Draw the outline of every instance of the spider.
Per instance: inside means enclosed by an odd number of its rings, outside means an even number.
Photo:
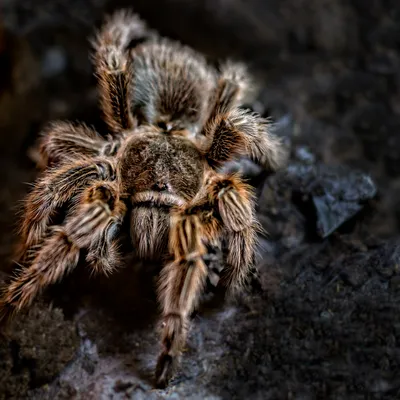
[[[60,280],[75,268],[82,257],[93,272],[111,274],[121,263],[119,243],[122,224],[128,220],[131,248],[139,258],[160,260],[162,265],[157,288],[161,312],[161,350],[155,370],[156,387],[165,387],[175,373],[187,335],[191,313],[195,310],[207,279],[211,274],[204,261],[208,245],[220,245],[224,241],[227,247],[219,284],[228,294],[241,288],[252,267],[259,226],[255,213],[255,200],[251,188],[236,174],[223,174],[220,168],[235,157],[248,156],[273,172],[283,164],[284,152],[280,140],[269,133],[268,122],[256,114],[238,108],[250,90],[250,80],[244,66],[240,63],[225,61],[219,69],[209,64],[204,57],[185,45],[161,37],[153,31],[133,12],[123,9],[107,17],[94,39],[94,65],[99,84],[100,104],[109,133],[104,137],[85,124],[57,121],[48,125],[41,134],[39,150],[42,172],[25,201],[18,258],[22,267],[4,289],[0,302],[0,319],[7,320],[22,309],[29,306],[46,287]]]

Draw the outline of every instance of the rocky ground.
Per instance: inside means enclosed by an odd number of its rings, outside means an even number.
[[[275,129],[292,148],[288,168],[267,178],[255,168],[249,170],[258,191],[258,214],[267,234],[260,237],[259,278],[240,298],[223,301],[217,297],[204,304],[195,317],[180,372],[166,390],[153,390],[152,373],[159,348],[156,330],[157,308],[153,282],[157,267],[125,260],[128,267],[110,278],[89,278],[84,266],[61,284],[51,288],[29,312],[16,319],[7,336],[0,341],[0,399],[320,399],[395,399],[400,397],[400,248],[399,231],[400,205],[397,194],[400,190],[400,105],[399,90],[400,8],[396,1],[283,0],[232,2],[192,2],[189,8],[182,0],[136,1],[136,9],[159,31],[197,47],[211,56],[234,56],[247,60],[262,85],[258,99],[249,106],[276,121]],[[1,278],[11,271],[17,208],[36,175],[30,149],[43,125],[53,118],[81,119],[100,128],[95,85],[88,56],[87,37],[105,13],[129,2],[100,0],[44,2],[40,1],[4,0],[0,6],[0,144],[1,160],[0,229]]]

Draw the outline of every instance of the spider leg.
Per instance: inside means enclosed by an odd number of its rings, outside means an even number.
[[[92,269],[94,273],[102,273],[106,275],[113,273],[116,267],[121,264],[121,260],[118,245],[115,238],[123,221],[124,214],[122,213],[111,220],[101,235],[90,243],[88,247],[88,252],[86,258],[87,263]]]
[[[214,106],[210,119],[214,118],[219,114],[227,113],[233,108],[238,107],[243,101],[250,91],[251,81],[244,64],[236,62],[227,62],[222,65],[219,77]]]
[[[259,163],[268,170],[276,170],[282,166],[285,161],[287,155],[280,139],[269,132],[269,125],[267,121],[259,116],[250,112],[237,109],[234,109],[228,112],[217,114],[214,118],[210,119],[205,126],[204,133],[208,141],[206,149],[206,156],[211,166],[218,168],[224,163],[233,159],[238,156],[249,156],[254,161]]]
[[[87,157],[110,156],[114,156],[119,147],[121,141],[117,140],[107,141],[94,130],[83,124],[75,124],[65,121],[56,121],[48,125],[41,134],[41,138],[39,142],[39,157],[40,155],[39,165],[42,169],[59,164],[59,163],[69,161],[75,161],[83,156]]]
[[[170,249],[175,261],[166,265],[160,274],[159,297],[162,308],[162,339],[163,349],[159,357],[156,369],[156,385],[163,388],[172,376],[178,361],[186,339],[190,316],[199,301],[206,279],[214,271],[208,271],[203,259],[206,253],[206,244],[217,243],[221,240],[222,233],[226,235],[230,246],[240,246],[235,248],[229,247],[225,266],[222,272],[222,284],[229,289],[233,290],[241,286],[251,269],[256,238],[256,225],[252,200],[251,189],[235,176],[225,176],[215,175],[209,182],[204,190],[194,202],[173,215],[170,236]]]
[[[166,265],[160,274],[159,297],[163,309],[162,338],[163,350],[158,359],[156,370],[156,386],[165,387],[172,376],[179,359],[182,350],[185,345],[190,315],[197,304],[207,276],[207,268],[202,259],[205,252],[205,248],[202,242],[202,229],[198,215],[191,215],[179,214],[173,219],[171,237],[171,246],[174,250],[174,261]]]
[[[255,217],[253,193],[249,185],[243,183],[239,177],[234,175],[217,176],[211,185],[210,195],[217,204],[219,215],[222,221],[226,243],[226,255],[224,261],[224,267],[221,274],[220,285],[228,289],[230,293],[242,288],[252,269],[254,261],[255,251],[257,240],[257,233],[261,228]]]
[[[21,270],[5,289],[0,300],[0,320],[6,320],[21,309],[29,306],[37,295],[46,287],[61,280],[67,274],[75,268],[79,260],[80,250],[92,246],[104,233],[110,225],[118,223],[125,213],[125,206],[119,199],[117,185],[113,182],[100,182],[87,189],[82,197],[80,204],[67,218],[64,224],[53,228],[53,234],[45,239],[37,253],[35,258],[30,266]]]
[[[99,87],[101,99],[101,104],[105,117],[106,122],[113,133],[120,133],[120,132],[133,129],[136,125],[136,121],[131,111],[131,95],[132,97],[131,78],[132,68],[128,49],[132,41],[140,39],[148,35],[148,30],[144,22],[140,20],[138,16],[126,10],[122,10],[115,13],[108,18],[98,33],[94,42],[94,47],[95,51],[94,58],[95,68],[99,81]]]
[[[116,173],[115,168],[112,162],[104,158],[76,161],[72,165],[66,164],[45,174],[36,184],[33,190],[28,196],[25,202],[24,213],[21,230],[21,245],[19,251],[19,258],[23,263],[26,256],[28,256],[27,251],[33,249],[39,245],[41,241],[46,236],[51,219],[61,207],[69,201],[73,202],[76,201],[76,196],[80,194],[84,188],[94,181],[105,180],[112,181],[116,179]]]

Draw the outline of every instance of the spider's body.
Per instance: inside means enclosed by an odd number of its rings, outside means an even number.
[[[120,267],[119,227],[125,221],[129,222],[132,251],[142,258],[161,260],[163,267],[160,273],[158,291],[162,314],[162,351],[157,364],[156,379],[158,387],[167,385],[185,342],[190,315],[196,306],[207,278],[213,282],[213,271],[208,271],[204,261],[208,244],[220,246],[223,240],[227,247],[219,283],[230,291],[239,288],[249,274],[253,260],[258,226],[251,189],[238,176],[219,173],[219,168],[238,155],[247,155],[273,171],[283,163],[280,141],[268,132],[268,123],[258,116],[238,108],[248,90],[248,78],[242,65],[227,62],[219,72],[207,64],[202,56],[179,44],[158,38],[136,15],[121,11],[108,19],[100,31],[96,41],[94,58],[105,122],[109,128],[109,138],[104,138],[87,126],[61,122],[52,123],[43,133],[40,149],[40,166],[45,169],[26,200],[21,230],[20,263],[23,267],[6,288],[0,300],[0,320],[30,305],[40,291],[74,269],[82,256],[94,271],[107,274]]]
[[[207,166],[204,158],[192,141],[179,134],[167,133],[158,128],[151,128],[147,127],[141,130],[141,134],[129,136],[118,153],[119,160],[118,165],[119,175],[123,177],[122,190],[128,197],[132,207],[131,216],[132,223],[131,236],[133,248],[137,250],[138,256],[144,258],[165,257],[169,231],[171,208],[183,206],[195,197],[202,185]]]
[[[119,167],[121,174],[124,178],[123,190],[130,194],[151,191],[161,194],[167,194],[177,197],[180,206],[193,198],[200,189],[206,165],[205,159],[193,142],[185,137],[178,134],[164,132],[159,129],[144,128],[145,133],[136,136],[135,134],[128,138],[121,149]]]

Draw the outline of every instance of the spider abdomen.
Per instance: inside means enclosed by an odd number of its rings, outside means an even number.
[[[207,64],[203,56],[182,45],[162,40],[158,40],[139,46],[133,50],[132,62],[133,76],[132,86],[136,88],[132,93],[132,105],[134,114],[148,123],[154,125],[161,121],[176,127],[183,126],[197,132],[200,129],[209,110],[213,92],[216,88],[216,77],[212,70]]]

